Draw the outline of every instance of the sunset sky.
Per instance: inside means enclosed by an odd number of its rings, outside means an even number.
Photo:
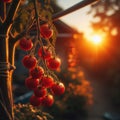
[[[65,16],[61,17],[61,20],[68,24],[74,28],[75,28],[79,31],[84,32],[87,34],[89,34],[91,32],[90,27],[90,20],[92,20],[92,16],[91,15],[87,15],[88,10],[89,12],[90,5],[89,5],[87,6],[86,6],[80,9]],[[64,9],[66,9],[80,2],[81,1],[83,0],[57,0],[59,6],[60,6]]]

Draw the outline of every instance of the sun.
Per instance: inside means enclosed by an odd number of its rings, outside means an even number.
[[[87,44],[90,46],[101,49],[102,48],[104,47],[102,46],[106,46],[107,40],[106,42],[107,38],[106,33],[102,31],[91,31],[91,32],[87,34],[86,33],[84,37],[86,41],[86,45]]]
[[[91,41],[96,45],[97,45],[101,44],[102,40],[102,36],[96,34],[91,36]]]

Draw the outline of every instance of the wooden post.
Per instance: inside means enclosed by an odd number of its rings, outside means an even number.
[[[0,120],[14,120],[13,108],[13,104],[12,87],[12,76],[13,70],[11,68],[11,63],[14,58],[13,52],[14,44],[11,47],[10,44],[12,42],[9,38],[9,33],[12,22],[13,19],[20,2],[20,0],[13,0],[11,7],[8,12],[7,17],[6,14],[6,5],[1,0],[0,5],[0,15],[2,19],[2,21],[0,25]],[[9,51],[11,51],[10,53],[9,55]]]

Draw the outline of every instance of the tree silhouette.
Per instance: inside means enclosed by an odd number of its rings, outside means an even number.
[[[118,34],[120,31],[120,21],[119,23],[120,17],[120,1],[118,0],[103,0],[101,1],[96,4],[91,6],[91,11],[88,13],[93,13],[94,20],[93,20],[91,24],[92,24],[92,26],[94,29],[104,31],[109,37],[110,35],[109,39],[116,39],[116,41],[119,42],[117,39],[120,38],[120,35]]]

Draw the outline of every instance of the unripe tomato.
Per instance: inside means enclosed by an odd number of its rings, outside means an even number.
[[[46,39],[47,39],[51,38],[53,34],[53,29],[47,24],[45,24],[41,26],[40,27],[41,36]]]
[[[51,88],[52,92],[54,95],[58,95],[58,96],[63,94],[65,91],[65,87],[63,83],[60,82],[58,83],[53,84]]]
[[[32,90],[36,88],[37,88],[37,87],[39,84],[39,79],[34,79],[31,77],[29,77],[25,79],[25,83],[26,87]]]
[[[53,85],[54,81],[52,77],[50,76],[44,76],[41,78],[41,82],[40,83],[42,87],[49,88]]]
[[[40,105],[42,101],[41,98],[37,97],[34,95],[30,97],[30,104],[37,107],[38,106]]]
[[[42,102],[41,105],[47,107],[49,107],[53,105],[54,101],[54,100],[53,96],[49,94],[49,95],[46,96],[42,98]]]
[[[55,58],[49,58],[51,59],[47,60],[47,64],[48,68],[52,70],[56,70],[60,67],[61,63],[61,60],[57,57]]]
[[[35,96],[40,97],[45,97],[47,93],[47,90],[45,88],[41,87],[38,87],[34,89],[34,92]]]
[[[43,68],[39,66],[35,67],[35,68],[30,70],[30,74],[32,77],[33,78],[37,78],[41,79],[42,75],[43,77],[44,72]]]
[[[30,39],[23,38],[21,39],[20,40],[19,44],[21,49],[25,51],[26,51],[30,50],[33,46],[32,40]]]
[[[39,48],[38,52],[38,56],[44,59],[49,60],[47,59],[51,58],[52,54],[52,51],[45,46],[44,46],[40,48]]]
[[[30,69],[36,68],[35,67],[37,63],[37,59],[33,56],[29,55],[28,55],[24,56],[24,58],[22,60],[23,65],[27,68]]]

